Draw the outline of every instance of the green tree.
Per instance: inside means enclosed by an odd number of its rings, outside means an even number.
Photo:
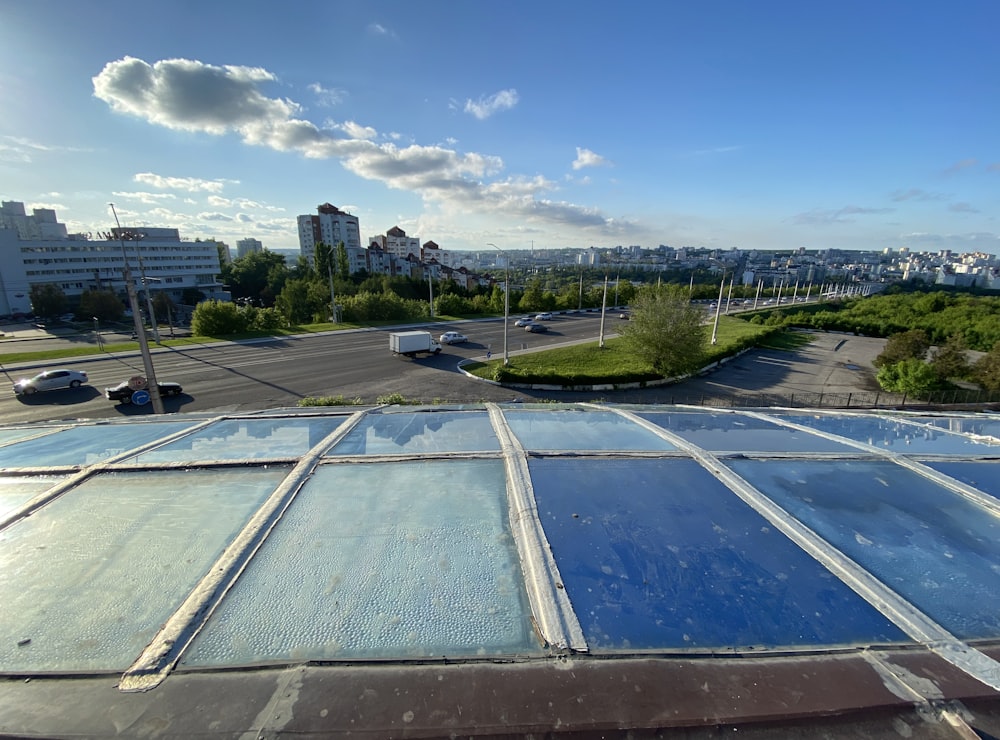
[[[79,314],[85,318],[95,317],[101,321],[119,321],[123,318],[125,309],[121,298],[111,290],[86,290],[81,294],[80,301]]]
[[[342,240],[337,246],[336,257],[336,268],[335,273],[339,276],[341,280],[348,280],[350,275],[348,255],[345,244]]]
[[[315,243],[314,250],[314,265],[315,275],[324,280],[328,280],[331,274],[336,274],[335,261],[335,254],[332,246],[321,241]]]
[[[632,302],[631,321],[620,331],[627,348],[633,353],[649,362],[656,371],[667,377],[680,376],[691,372],[699,367],[705,354],[707,339],[702,323],[703,311],[698,307],[691,304],[686,290],[673,286],[650,286],[639,291]]]
[[[67,298],[64,292],[57,284],[51,283],[31,284],[29,292],[32,310],[35,315],[46,318],[56,317],[64,312],[67,304]]]
[[[966,352],[966,345],[963,337],[958,333],[948,338],[945,344],[933,351],[930,363],[938,377],[943,379],[962,378],[969,374],[970,367]]]
[[[517,305],[520,311],[524,312],[545,310],[544,294],[541,280],[535,276],[527,285]]]
[[[998,341],[989,352],[978,359],[975,363],[972,370],[973,376],[978,383],[984,388],[991,391],[1000,391],[1000,341]]]
[[[271,305],[283,286],[288,276],[288,270],[283,256],[266,250],[259,252],[253,252],[233,260],[229,270],[229,278],[228,282],[233,298],[247,298],[266,305]]]
[[[193,312],[192,321],[192,331],[197,335],[211,337],[225,336],[242,332],[247,330],[244,316],[240,314],[238,306],[229,301],[207,300],[198,304]]]
[[[173,313],[175,309],[174,301],[171,298],[165,291],[158,291],[153,294],[152,301],[154,309],[158,322],[162,322],[173,323]]]
[[[904,393],[918,397],[924,397],[930,392],[940,387],[940,380],[931,365],[916,358],[908,358],[896,363],[884,365],[879,369],[876,378],[880,386],[885,390],[892,392]]]
[[[926,355],[931,345],[930,340],[926,332],[920,329],[915,329],[896,333],[889,337],[883,350],[872,362],[878,368],[889,365],[894,365],[904,360],[913,359],[922,361]]]

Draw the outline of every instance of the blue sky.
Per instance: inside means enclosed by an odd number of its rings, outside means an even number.
[[[114,202],[124,225],[171,226],[188,238],[259,239],[270,249],[298,248],[295,219],[327,201],[359,216],[364,239],[395,226],[445,249],[485,249],[488,241],[507,249],[630,245],[765,249],[817,248],[1000,251],[1000,4],[993,0],[940,2],[765,0],[630,2],[353,2],[150,2],[143,0],[0,0],[0,198],[55,209],[71,231],[98,232],[114,225],[106,203]]]

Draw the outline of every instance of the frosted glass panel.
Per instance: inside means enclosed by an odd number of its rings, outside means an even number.
[[[980,462],[936,462],[931,461],[923,463],[933,469],[945,474],[994,497],[1000,499],[1000,461]]]
[[[32,427],[34,428],[10,429],[0,429],[0,445],[2,445],[28,437],[41,435],[47,431],[45,427]]]
[[[997,454],[1000,450],[1000,445],[991,445],[976,442],[971,439],[930,427],[921,427],[884,418],[868,417],[788,415],[790,421],[898,453],[922,454]]]
[[[254,419],[228,420],[216,423],[164,446],[136,456],[129,462],[181,462],[195,460],[251,459],[300,456],[306,453],[347,419],[342,416],[314,418]]]
[[[743,415],[691,412],[646,412],[637,415],[674,433],[697,446],[717,453],[734,452],[843,452],[853,450],[849,446],[829,440],[817,435],[786,428],[771,422]]]
[[[192,421],[182,422],[161,422],[95,425],[74,427],[36,439],[19,442],[0,448],[0,467],[19,467],[73,465],[88,465],[97,463],[160,438],[182,430],[193,425]]]
[[[324,465],[317,470],[183,658],[185,665],[228,665],[271,660],[403,658],[520,653],[539,648],[531,629],[516,549],[508,530],[504,467],[500,459],[379,464]]]
[[[592,650],[713,648],[726,646],[859,645],[907,640],[903,633],[762,518],[700,466],[688,459],[595,460],[597,459],[529,459],[539,515],[569,597]]]
[[[957,636],[966,639],[1000,637],[1000,523],[990,512],[910,471],[887,462],[810,461],[803,462],[731,460],[726,462],[737,472],[892,588]]]
[[[105,474],[93,478],[0,533],[0,635],[0,671],[122,671],[130,665],[262,502],[281,481],[286,470],[275,468],[232,471],[184,471]]]
[[[58,482],[61,478],[49,476],[33,476],[31,477],[0,477],[0,519],[12,513],[39,494],[49,489]]]
[[[534,411],[505,410],[504,415],[510,427],[524,448],[536,450],[630,450],[653,451],[676,450],[675,446],[662,439],[652,432],[615,413],[600,411],[566,410]]]
[[[396,413],[369,414],[334,447],[327,454],[337,455],[388,454],[465,451],[499,451],[499,443],[486,412],[400,412]]]

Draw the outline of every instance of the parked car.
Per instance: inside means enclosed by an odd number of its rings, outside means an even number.
[[[539,323],[530,323],[524,327],[527,332],[536,333],[540,333],[545,332],[549,329],[546,325]]]
[[[89,381],[86,372],[67,369],[54,369],[45,371],[31,378],[21,379],[14,383],[13,388],[14,395],[29,395],[37,392],[68,388],[76,388]]]
[[[515,327],[525,327],[533,323],[533,318],[529,316],[524,317],[520,318],[515,321]]]
[[[441,344],[448,344],[463,343],[468,341],[468,337],[456,331],[448,331],[440,335],[439,340]]]
[[[549,312],[543,312],[535,315],[534,320],[537,321],[547,321],[553,319],[553,315]]]
[[[115,386],[105,388],[104,394],[107,399],[121,403],[130,403],[133,395],[136,391],[148,389],[148,383],[141,383],[137,382],[133,379],[124,381]],[[161,398],[178,395],[183,391],[182,387],[179,383],[171,382],[158,382],[157,385]]]

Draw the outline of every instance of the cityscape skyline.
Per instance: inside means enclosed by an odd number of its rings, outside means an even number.
[[[298,249],[296,217],[327,201],[359,217],[363,243],[395,226],[449,250],[584,248],[640,245],[730,249],[896,249],[1000,252],[1000,156],[993,131],[1000,103],[994,76],[1000,56],[991,36],[1000,8],[986,1],[964,0],[943,8],[929,4],[848,2],[826,7],[790,2],[626,5],[611,13],[605,5],[434,3],[301,4],[289,11],[250,1],[241,12],[182,0],[165,7],[111,1],[95,6],[46,0],[28,5],[0,0],[0,110],[0,198],[58,210],[72,233],[108,230],[112,200],[124,224],[176,228],[190,238],[257,239],[272,250]]]

